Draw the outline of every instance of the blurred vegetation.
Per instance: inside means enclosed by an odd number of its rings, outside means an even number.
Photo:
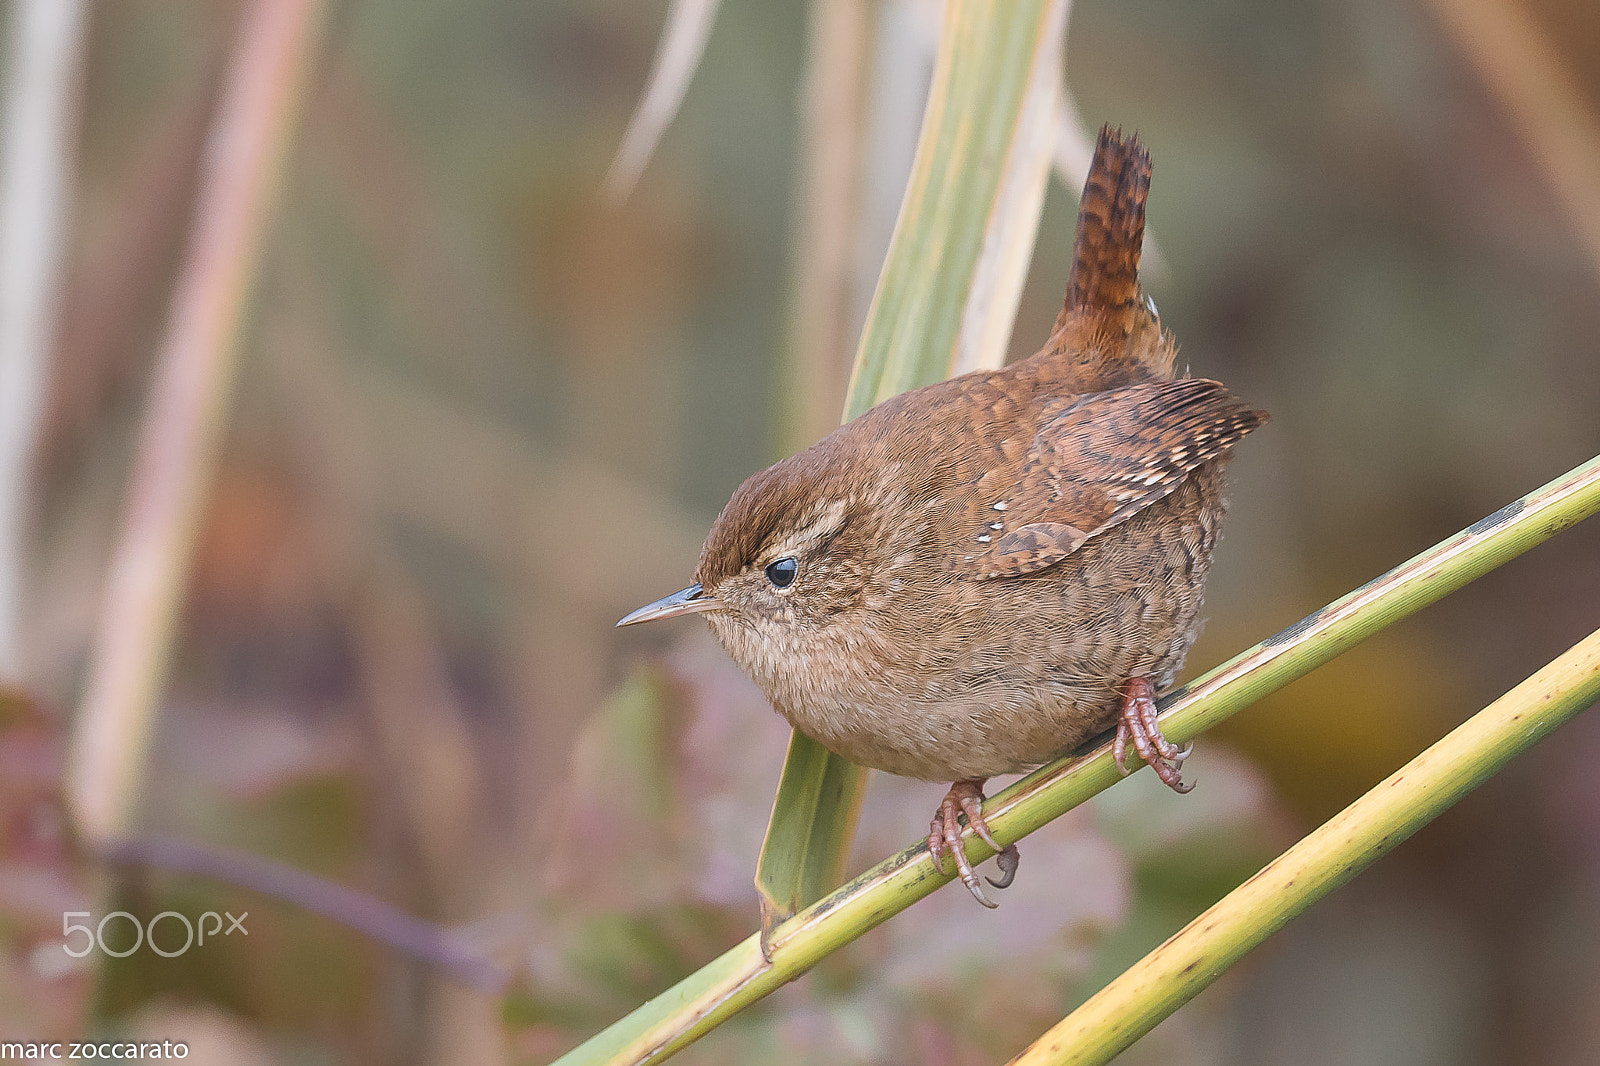
[[[135,430],[188,229],[212,108],[246,2],[123,0],[90,11],[66,273],[39,449],[24,634],[26,698],[0,712],[0,1038],[133,1034],[191,1042],[191,1062],[546,1062],[754,929],[753,871],[788,730],[696,625],[614,632],[617,616],[688,581],[704,529],[734,485],[778,453],[801,200],[799,116],[809,7],[725,1],[680,114],[627,202],[608,205],[598,188],[650,65],[666,4],[559,0],[334,4],[251,304],[219,475],[210,492],[139,818],[140,833],[250,851],[307,870],[455,932],[517,973],[504,999],[248,886],[93,862],[74,848],[55,793],[62,735],[79,696]],[[1600,450],[1600,254],[1539,165],[1543,152],[1476,54],[1425,3],[1079,0],[1070,17],[1066,81],[1086,124],[1139,129],[1156,159],[1150,218],[1166,266],[1150,287],[1189,364],[1275,414],[1233,466],[1233,501],[1192,675]],[[1600,585],[1600,527],[1588,522],[1242,714],[1198,746],[1193,795],[1173,798],[1142,773],[1035,837],[1023,875],[993,916],[948,889],[685,1053],[685,1062],[1000,1062],[1294,838],[1594,627]],[[1581,1063],[1599,1046],[1600,720],[1578,720],[1282,935],[1124,1056],[1129,1063]],[[847,317],[859,325],[897,204],[931,58],[928,0],[871,0],[868,151]],[[91,974],[57,964],[56,913],[87,908],[251,911],[250,936],[172,961],[142,951]],[[1575,145],[1600,143],[1600,12],[1578,0],[1495,0],[1531,22],[1585,126],[1563,130]],[[1053,320],[1066,280],[1076,191],[1050,189],[1011,352],[1031,353]],[[916,838],[940,788],[874,776],[852,871]]]

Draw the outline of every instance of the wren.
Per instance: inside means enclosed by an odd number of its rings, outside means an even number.
[[[903,776],[953,783],[933,819],[927,844],[940,871],[949,854],[973,897],[991,907],[960,843],[961,817],[1000,854],[1001,889],[1015,876],[1018,853],[995,842],[981,811],[986,778],[1033,768],[1116,725],[1112,753],[1125,774],[1128,745],[1170,786],[1182,793],[1181,763],[1188,752],[1162,737],[1154,694],[1171,683],[1192,642],[1224,502],[1222,468],[1234,444],[1268,419],[1215,381],[1174,376],[1177,349],[1137,277],[1152,163],[1138,139],[1107,128],[1100,133],[1081,201],[1066,303],[1041,351],[1000,370],[974,372],[888,399],[806,450],[750,477],[737,489],[709,532],[692,586],[625,616],[618,625],[702,612],[720,643],[793,726],[850,761]]]

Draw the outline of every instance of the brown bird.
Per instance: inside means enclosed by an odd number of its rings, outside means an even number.
[[[928,845],[940,870],[951,854],[970,893],[990,907],[960,843],[960,817],[999,851],[981,812],[985,779],[1038,766],[1116,724],[1114,755],[1122,770],[1128,744],[1167,784],[1182,793],[1181,764],[1187,753],[1162,737],[1153,694],[1172,683],[1198,630],[1196,619],[1224,505],[1221,468],[1233,444],[1267,419],[1215,381],[1174,377],[1176,347],[1137,279],[1151,164],[1137,137],[1102,129],[1080,206],[1067,301],[1042,351],[1002,370],[974,372],[889,399],[806,450],[750,477],[737,489],[708,534],[693,585],[628,615],[619,625],[703,611],[719,641],[793,726],[853,762],[901,775],[953,783],[931,824]],[[1013,845],[999,855],[1003,889],[1015,874],[1018,853]]]

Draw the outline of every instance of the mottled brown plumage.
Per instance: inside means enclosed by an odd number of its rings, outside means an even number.
[[[1183,754],[1159,735],[1151,695],[1172,681],[1192,641],[1223,502],[1220,467],[1232,445],[1266,419],[1214,381],[1172,377],[1176,350],[1139,285],[1138,266],[1151,161],[1137,140],[1102,130],[1082,202],[1067,302],[1041,352],[1003,370],[973,373],[889,399],[812,447],[749,478],[738,488],[708,535],[693,587],[629,616],[627,622],[703,610],[718,639],[794,726],[850,760],[888,772],[955,783],[930,828],[936,862],[952,852],[970,890],[987,904],[959,844],[959,814],[987,839],[980,789],[985,778],[1037,765],[1116,724],[1118,763],[1128,743],[1176,789]],[[1001,862],[1009,883],[1017,852],[1008,848]]]

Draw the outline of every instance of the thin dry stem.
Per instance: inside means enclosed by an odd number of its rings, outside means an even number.
[[[658,48],[647,87],[630,122],[604,183],[605,194],[615,202],[626,199],[641,175],[667,126],[677,113],[699,62],[716,15],[719,0],[673,0]]]
[[[19,0],[13,5],[3,138],[0,142],[0,678],[16,681],[22,670],[20,605],[31,464],[60,288],[64,204],[71,186],[69,158],[85,21],[82,0]]]
[[[1600,124],[1580,85],[1566,67],[1528,10],[1504,0],[1429,0],[1429,4],[1465,58],[1476,70],[1512,120],[1511,124],[1572,224],[1595,271],[1600,276]]]
[[[802,148],[805,167],[797,211],[798,227],[791,361],[785,415],[794,448],[804,447],[837,425],[848,384],[853,348],[851,335],[857,292],[863,282],[855,249],[859,230],[864,158],[864,121],[872,21],[867,0],[819,0],[811,5],[810,40],[802,118]]]
[[[452,974],[476,988],[487,991],[503,991],[511,977],[510,970],[464,936],[401,911],[372,896],[281,863],[245,853],[213,848],[173,839],[109,839],[101,846],[100,855],[113,865],[151,868],[201,877],[243,887],[311,911]]]
[[[72,739],[66,791],[80,832],[93,841],[125,831],[135,808],[154,722],[156,691],[169,650],[204,493],[215,467],[234,364],[235,337],[256,263],[275,180],[296,119],[321,7],[320,0],[261,0],[247,13],[209,144],[192,233],[157,362],[149,405],[137,442],[121,529],[115,546],[82,708]]]

